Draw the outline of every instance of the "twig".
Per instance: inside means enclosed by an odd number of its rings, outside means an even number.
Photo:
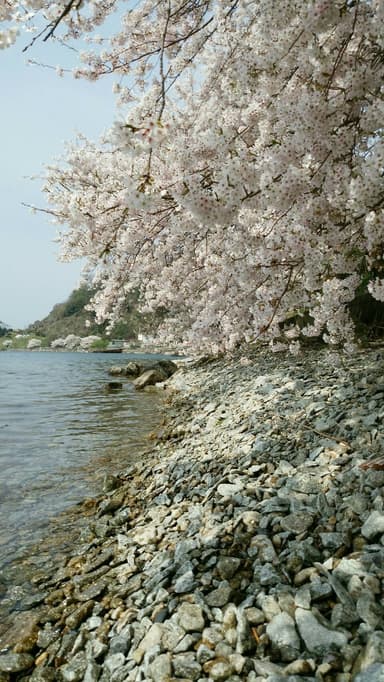
[[[363,470],[384,470],[384,457],[381,457],[359,464],[359,468]]]
[[[340,443],[345,445],[349,448],[351,448],[351,446],[349,442],[344,439],[332,435],[325,432],[320,431],[307,424],[304,423],[299,426],[318,435]]]

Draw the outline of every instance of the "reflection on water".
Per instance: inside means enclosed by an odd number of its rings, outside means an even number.
[[[0,567],[24,551],[27,542],[36,542],[42,535],[50,519],[54,518],[63,510],[87,497],[100,492],[104,474],[109,471],[117,471],[139,457],[146,435],[154,428],[158,415],[158,396],[154,393],[136,392],[127,380],[122,391],[108,392],[103,388],[108,379],[107,368],[113,364],[123,364],[132,359],[131,355],[110,356],[102,354],[69,353],[19,352],[0,352]],[[145,359],[151,356],[133,356]]]

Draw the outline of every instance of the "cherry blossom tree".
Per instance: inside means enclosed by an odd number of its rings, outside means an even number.
[[[16,27],[30,27],[33,38],[88,41],[73,75],[93,80],[110,74],[122,114],[98,146],[82,138],[70,146],[63,162],[48,169],[44,188],[55,220],[63,226],[60,237],[64,259],[87,258],[87,276],[99,290],[93,302],[99,320],[116,321],[128,291],[140,287],[144,309],[166,308],[170,314],[160,331],[163,340],[181,338],[187,343],[216,350],[228,349],[243,341],[269,340],[274,349],[289,347],[296,352],[301,337],[322,335],[330,344],[352,347],[355,332],[349,309],[358,292],[368,292],[377,301],[384,301],[384,135],[384,0],[278,0],[142,0],[135,3],[94,0],[49,3],[45,0],[3,1],[0,17],[8,27],[0,35],[0,44],[7,45],[14,39]],[[122,13],[119,28],[106,38],[100,28],[114,10]]]

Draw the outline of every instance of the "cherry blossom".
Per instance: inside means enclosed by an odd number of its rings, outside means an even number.
[[[74,142],[62,163],[48,168],[44,186],[55,221],[61,226],[62,259],[87,258],[86,277],[98,288],[93,303],[98,319],[116,322],[128,291],[139,287],[143,310],[167,309],[168,315],[158,334],[164,339],[220,351],[264,338],[276,350],[287,347],[298,353],[300,338],[321,335],[328,343],[351,348],[356,334],[348,308],[362,288],[378,301],[384,301],[383,229],[384,225],[384,96],[384,0],[278,0],[169,0],[58,2],[12,0],[5,4],[0,17],[12,32],[46,22],[40,39],[59,37],[64,42],[83,40],[75,76],[92,80],[108,75],[120,105],[120,116],[98,146],[82,138]],[[106,37],[102,26],[114,11],[121,12],[117,30]],[[0,46],[13,40],[0,34]]]

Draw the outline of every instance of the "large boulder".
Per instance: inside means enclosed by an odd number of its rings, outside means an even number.
[[[153,366],[154,370],[156,368],[160,368],[166,375],[168,379],[171,376],[176,372],[178,368],[176,364],[173,361],[169,360],[160,360]]]
[[[124,376],[132,378],[138,377],[145,369],[143,365],[137,362],[131,361],[127,365],[123,366],[113,366],[109,368],[108,373],[113,376]]]
[[[156,384],[157,383],[165,381],[168,377],[166,373],[159,367],[158,368],[148,369],[137,378],[133,382],[135,388],[139,390],[143,389],[147,386]]]
[[[157,372],[157,375],[152,375],[150,381],[155,384],[159,381],[163,381],[171,376],[177,369],[177,365],[173,362],[169,360],[158,360],[160,361],[140,363],[135,361],[131,361],[124,366],[111,366],[108,371],[111,376],[125,376],[134,379],[138,377],[140,378],[143,374],[147,375],[149,371]],[[154,378],[157,376],[160,378]],[[146,385],[150,385],[147,382]]]
[[[177,365],[173,362],[169,360],[159,360],[152,364],[146,366],[145,371],[133,381],[135,388],[142,389],[149,385],[153,385],[157,383],[162,382],[169,378],[177,369]]]
[[[122,368],[124,375],[128,377],[137,377],[143,372],[144,368],[142,364],[132,361]]]

